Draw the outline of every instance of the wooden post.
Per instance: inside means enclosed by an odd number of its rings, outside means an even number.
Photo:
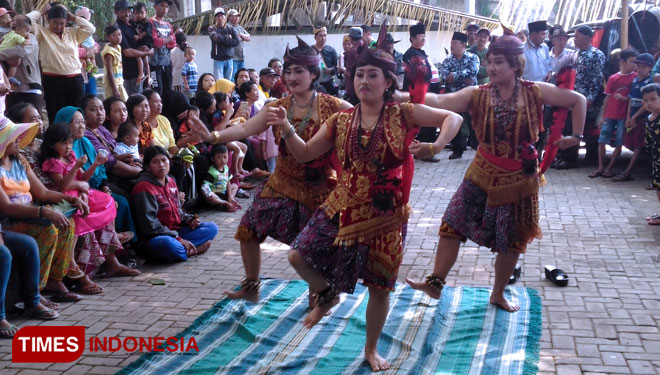
[[[628,20],[629,16],[628,7],[628,0],[622,0],[621,3],[622,9],[621,28],[620,33],[621,39],[620,46],[621,50],[622,50],[628,47]]]

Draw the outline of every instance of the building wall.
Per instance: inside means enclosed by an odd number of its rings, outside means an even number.
[[[246,67],[258,70],[266,66],[268,61],[273,57],[282,58],[288,42],[292,48],[298,45],[295,35],[271,35],[269,36],[252,36],[251,41],[244,44]],[[432,63],[441,63],[446,56],[444,48],[449,49],[452,32],[444,31],[433,31],[428,33],[424,49],[430,57]],[[206,72],[213,72],[213,62],[210,57],[211,42],[207,35],[189,36],[188,43],[197,50],[196,61],[200,75]],[[393,36],[395,40],[402,40],[395,45],[395,49],[403,54],[410,46],[408,32],[394,32]],[[329,34],[327,43],[336,49],[338,53],[343,52],[342,45],[343,34]],[[308,34],[300,37],[311,45],[314,41],[313,36]]]

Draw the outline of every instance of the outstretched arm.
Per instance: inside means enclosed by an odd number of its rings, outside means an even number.
[[[434,143],[413,143],[409,148],[410,152],[422,159],[431,157],[441,151],[455,136],[459,130],[463,120],[461,116],[453,112],[441,109],[434,108],[420,104],[414,104],[413,111],[414,122],[417,126],[424,127],[439,127],[441,132]]]
[[[304,163],[313,160],[322,155],[331,149],[333,145],[326,137],[327,127],[325,122],[316,134],[306,143],[296,134],[295,129],[289,122],[286,115],[286,109],[279,107],[267,107],[268,123],[274,126],[280,126],[282,129],[282,137],[285,141],[288,149],[299,162]]]
[[[201,137],[204,141],[213,144],[219,144],[244,139],[252,135],[260,134],[268,128],[267,115],[267,111],[261,110],[253,117],[239,126],[233,126],[224,130],[211,132],[198,118],[191,118],[192,122],[192,127],[195,133]]]
[[[474,90],[478,89],[478,86],[469,86],[457,92],[445,94],[441,94],[427,93],[425,99],[425,104],[431,107],[443,109],[454,112],[459,113],[469,112],[471,104],[472,94]],[[394,96],[394,100],[398,102],[405,102],[410,101],[410,94],[406,92],[397,91]]]
[[[585,97],[581,94],[575,91],[557,87],[547,83],[535,82],[540,88],[542,93],[544,104],[554,106],[566,108],[571,110],[573,129],[573,135],[580,136],[583,134],[587,108],[587,102]],[[568,136],[564,136],[554,143],[563,149],[579,145],[580,141],[579,137]]]

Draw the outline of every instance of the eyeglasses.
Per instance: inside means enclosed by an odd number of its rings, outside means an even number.
[[[87,122],[84,120],[72,120],[71,123],[73,124],[82,125],[86,125]]]

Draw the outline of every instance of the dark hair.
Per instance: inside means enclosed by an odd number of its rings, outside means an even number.
[[[222,154],[226,154],[228,151],[226,145],[222,144],[217,144],[213,145],[209,153],[209,157],[212,158],[217,154],[219,153]]]
[[[135,107],[144,101],[148,101],[148,100],[144,95],[140,94],[132,94],[128,99],[126,103],[127,110],[129,119],[132,120],[134,119],[133,110]]]
[[[315,77],[312,81],[309,90],[315,90],[318,86],[321,73],[319,65],[306,65],[305,68]],[[290,55],[307,56],[313,56],[318,55],[316,51],[313,47],[309,46],[305,47],[300,46],[294,48],[290,50]],[[287,70],[291,64],[288,62],[283,63],[283,71]]]
[[[109,26],[105,27],[104,32],[106,36],[109,36],[116,31],[120,30],[119,29],[118,26],[114,25],[107,25]]]
[[[184,50],[188,47],[187,38],[186,34],[184,33],[182,29],[179,28],[179,29],[175,31],[174,36],[175,34],[175,40],[180,50]]]
[[[87,105],[93,100],[98,99],[98,97],[96,95],[92,94],[87,94],[81,97],[79,101],[79,106],[85,113]]]
[[[636,57],[639,55],[639,51],[632,47],[630,47],[623,50],[620,55],[620,61],[625,61],[629,59],[629,58]]]
[[[103,105],[106,113],[106,119],[103,125],[104,126],[109,130],[111,131],[110,116],[112,105],[117,102],[122,102],[123,104],[123,100],[117,97],[111,96],[110,96],[103,101]]]
[[[119,127],[117,133],[117,142],[121,142],[124,137],[129,135],[131,131],[135,129],[139,132],[139,130],[136,125],[132,122],[126,122],[122,123]]]
[[[226,93],[220,92],[215,92],[213,95],[216,101],[216,108],[217,108],[226,100],[228,96]]]
[[[247,70],[249,78],[250,78],[251,81],[252,78],[250,76],[252,72],[258,73],[257,72],[255,69],[249,68]],[[257,83],[256,81],[255,83]]]
[[[60,157],[55,150],[54,145],[59,142],[64,142],[72,138],[69,129],[69,123],[58,122],[48,127],[44,134],[40,152],[40,166],[45,161],[51,158],[58,158]]]
[[[191,111],[196,112],[200,112],[201,114],[201,112],[200,108],[196,105],[192,104],[188,109],[189,113]]]
[[[256,82],[250,81],[246,81],[239,86],[237,90],[237,94],[238,94],[241,100],[247,100],[247,94],[251,91],[253,86],[257,86]]]
[[[243,71],[249,72],[247,71],[249,70],[245,68],[242,68],[238,69],[234,75],[234,82],[238,81],[237,80],[238,74]],[[249,77],[249,74],[248,75]]]
[[[6,117],[10,120],[15,123],[24,123],[23,119],[25,115],[26,110],[31,107],[37,109],[33,104],[26,102],[18,102],[12,106],[7,109],[6,113]]]
[[[59,19],[67,19],[67,14],[68,10],[62,5],[52,5],[51,3],[51,7],[47,12],[47,18],[48,20]]]
[[[213,103],[212,103],[215,99],[214,95],[206,91],[197,91],[194,98],[193,99],[194,104],[205,111],[209,109]]]
[[[515,70],[515,76],[518,78],[522,76],[526,62],[526,60],[523,54],[497,54],[490,48],[486,54],[486,58],[492,55],[496,55],[503,56],[507,62],[509,66]]]
[[[371,27],[368,25],[364,24],[359,27],[362,29],[363,33],[371,33],[372,31],[371,32]]]
[[[190,50],[191,50],[191,51],[196,53],[196,50],[192,47],[188,46],[183,50],[184,52],[184,54]]]
[[[271,68],[272,68],[271,64],[275,62],[280,62],[281,64],[281,60],[278,58],[273,58],[269,60],[267,66]]]
[[[215,80],[215,76],[213,74],[209,73],[203,73],[199,78],[198,80],[197,91],[202,91],[202,83],[205,77],[211,75],[209,76],[213,76]]]
[[[30,18],[24,15],[18,15],[13,18],[15,28],[17,28],[23,26],[29,26],[32,24]]]
[[[389,101],[393,100],[393,95],[396,89],[396,77],[394,73],[390,71],[385,71],[384,69],[380,68],[383,73],[384,77],[392,80],[392,84],[385,90],[384,97],[385,101]],[[369,52],[373,55],[379,58],[394,61],[394,58],[388,53],[380,49],[370,49]],[[356,63],[351,70],[351,77],[355,77],[356,72],[357,68],[370,64],[368,63]],[[353,82],[350,83],[353,84]]]
[[[146,12],[146,4],[142,2],[138,2],[133,6],[134,11],[140,11],[144,9]]]
[[[159,155],[163,155],[167,157],[168,160],[170,160],[169,154],[163,147],[159,146],[149,146],[144,151],[143,170],[147,172],[150,163],[153,158]]]
[[[151,98],[154,94],[159,94],[158,91],[152,89],[148,89],[143,92],[142,95],[146,97],[149,102]]]
[[[641,89],[642,96],[649,93],[656,92],[657,95],[660,96],[660,84],[656,83],[651,83],[641,88],[643,89]]]

